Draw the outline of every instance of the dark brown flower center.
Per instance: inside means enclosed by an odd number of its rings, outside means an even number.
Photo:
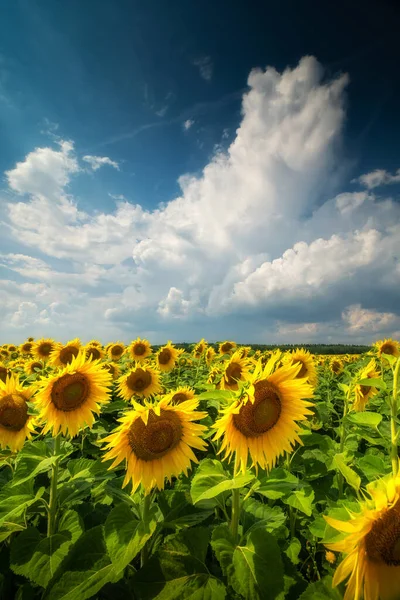
[[[9,374],[9,370],[5,367],[4,366],[0,366],[0,380],[4,383],[6,383],[7,375]]]
[[[167,348],[163,348],[158,355],[158,360],[159,364],[163,365],[167,365],[171,359],[172,355],[170,350]]]
[[[94,360],[96,360],[100,358],[101,357],[101,353],[100,352],[96,347],[92,346],[87,351],[87,357],[90,358],[90,357]]]
[[[306,365],[302,360],[296,359],[296,361],[301,363],[301,368],[296,378],[306,378],[308,375],[308,370]]]
[[[48,342],[41,344],[40,344],[38,348],[40,354],[45,357],[49,356],[50,352],[51,353],[53,346],[51,343],[46,343]]]
[[[233,422],[235,426],[241,433],[247,437],[258,437],[274,427],[279,420],[282,408],[281,400],[277,389],[268,380],[261,380],[255,384],[255,395],[254,403],[247,401],[241,408],[238,414],[233,414]]]
[[[14,393],[5,396],[0,399],[0,423],[5,429],[16,432],[21,430],[25,425],[28,419],[28,407],[25,398],[20,394]]]
[[[361,395],[365,397],[365,395],[366,397],[371,389],[369,386],[367,386],[361,385],[360,388]]]
[[[183,392],[179,392],[175,394],[174,394],[172,398],[172,402],[176,404],[178,404],[186,401],[187,400],[188,400],[187,394]]]
[[[242,369],[241,364],[233,362],[235,363],[230,363],[227,367],[225,371],[225,376],[226,382],[228,386],[233,386],[238,383],[236,382],[241,379],[242,373]]]
[[[25,353],[30,353],[30,352],[32,348],[32,344],[31,342],[27,342],[22,345],[22,351]]]
[[[383,353],[389,355],[394,355],[395,353],[395,348],[393,344],[386,342],[388,343],[384,343],[381,348],[381,353]]]
[[[51,400],[58,410],[66,412],[74,411],[84,404],[89,395],[90,389],[90,385],[87,377],[82,373],[75,373],[73,374],[66,374],[62,376],[53,384],[51,392]]]
[[[35,371],[35,369],[42,369],[42,364],[39,362],[32,362],[30,366],[31,372],[34,373]]]
[[[116,371],[116,370],[115,366],[111,364],[106,364],[105,367],[109,373],[113,376],[115,375]]]
[[[151,385],[152,381],[151,373],[140,368],[139,368],[132,372],[131,372],[126,381],[127,386],[134,392],[138,392],[138,393],[142,392]]]
[[[146,426],[141,418],[136,419],[130,428],[128,435],[129,444],[132,450],[138,458],[145,461],[149,461],[161,458],[178,445],[182,437],[182,425],[178,415],[174,412],[162,409],[158,417],[152,409],[149,412],[147,424]]]
[[[397,501],[396,505],[383,514],[374,524],[371,530],[367,535],[365,539],[365,546],[367,554],[370,560],[374,562],[383,562],[387,565],[392,566],[400,566],[400,501]]]
[[[73,358],[77,356],[79,352],[78,348],[77,348],[73,346],[67,346],[61,350],[59,356],[61,363],[65,365],[70,363],[71,361],[72,363]]]
[[[225,353],[229,352],[233,347],[233,345],[229,342],[225,342],[221,347],[222,352]]]
[[[124,350],[122,346],[118,345],[115,345],[111,347],[111,354],[114,356],[121,356]]]
[[[135,345],[133,349],[133,354],[138,356],[142,356],[146,351],[146,347],[144,344],[140,343],[139,343]]]
[[[9,349],[10,352],[13,352],[17,350],[16,346],[14,345],[9,345],[8,349]]]
[[[331,366],[332,370],[335,374],[339,372],[341,367],[341,364],[337,361],[333,361]]]

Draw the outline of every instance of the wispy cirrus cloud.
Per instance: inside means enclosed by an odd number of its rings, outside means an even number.
[[[117,170],[121,170],[119,164],[115,161],[106,156],[100,156],[86,155],[82,157],[82,160],[88,163],[93,171],[96,171],[102,167],[107,165],[112,167]]]

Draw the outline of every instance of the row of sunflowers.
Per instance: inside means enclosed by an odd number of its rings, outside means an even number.
[[[148,340],[138,338],[127,345],[118,341],[104,346],[95,339],[83,345],[78,338],[62,344],[51,339],[29,340],[20,345],[4,344],[0,350],[0,598],[74,600],[89,598],[174,599],[291,599],[400,600],[400,482],[398,448],[398,384],[400,365],[400,344],[394,339],[380,341],[362,355],[313,355],[305,349],[262,352],[229,340],[214,346],[201,339],[188,353],[169,342],[154,352]]]

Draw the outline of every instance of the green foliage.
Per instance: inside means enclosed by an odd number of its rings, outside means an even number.
[[[123,487],[126,470],[124,461],[116,467],[103,460],[103,440],[116,426],[129,405],[118,397],[114,384],[109,404],[105,406],[92,429],[86,428],[74,440],[62,440],[59,452],[52,436],[39,433],[17,453],[3,448],[0,452],[0,598],[22,600],[107,600],[118,598],[133,600],[341,600],[346,582],[332,589],[333,566],[325,558],[325,544],[340,541],[345,535],[327,524],[324,514],[345,521],[358,511],[368,483],[391,472],[391,407],[388,400],[393,394],[393,361],[389,356],[383,375],[358,381],[358,372],[371,360],[366,347],[305,345],[313,354],[362,354],[355,360],[346,359],[344,369],[335,376],[326,364],[318,367],[319,380],[313,398],[312,417],[300,423],[299,439],[290,455],[284,454],[268,472],[254,467],[249,459],[246,473],[235,473],[235,456],[230,463],[222,459],[221,440],[215,440],[213,426],[221,410],[229,406],[236,394],[207,382],[210,369],[203,358],[193,358],[191,345],[182,344],[186,364],[160,376],[165,392],[186,384],[195,390],[201,411],[206,411],[201,423],[209,428],[204,435],[206,451],[194,449],[195,460],[188,471],[166,482],[163,491],[153,490],[146,500],[141,486],[132,494],[132,484]],[[377,392],[361,413],[353,409],[355,384],[374,388]],[[49,364],[41,374],[25,379],[27,383],[52,372]],[[272,349],[276,346],[253,346],[250,353]],[[128,369],[129,360],[124,356],[119,364],[122,371]],[[51,487],[55,465],[58,469],[57,486]],[[214,364],[222,368],[227,357],[218,357]],[[50,513],[54,518],[54,527],[48,527]],[[294,349],[291,344],[280,349]]]

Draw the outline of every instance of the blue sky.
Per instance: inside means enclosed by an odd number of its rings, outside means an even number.
[[[0,305],[4,317],[0,342],[21,340],[28,336],[50,335],[62,340],[74,337],[128,340],[142,334],[154,342],[233,338],[241,342],[367,342],[386,335],[400,335],[400,234],[399,79],[397,75],[400,53],[396,39],[400,14],[394,2],[338,3],[327,12],[313,2],[255,3],[210,1],[195,3],[170,2],[19,0],[2,2],[0,11]]]

